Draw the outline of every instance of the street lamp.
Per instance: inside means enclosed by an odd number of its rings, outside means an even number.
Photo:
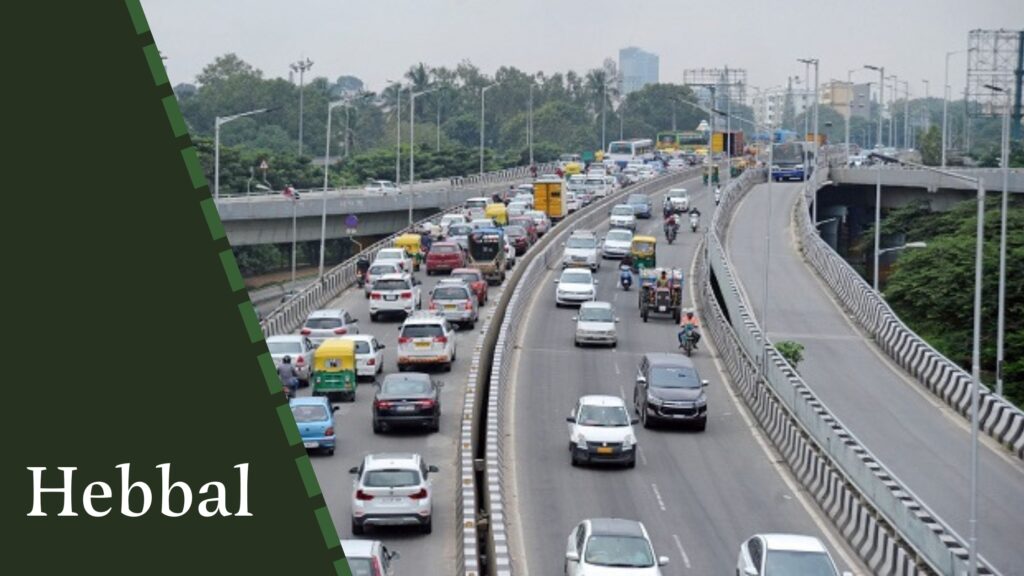
[[[484,171],[484,154],[485,132],[485,97],[486,91],[499,85],[495,83],[481,88],[481,111],[480,134],[480,148],[479,161],[480,165],[479,170],[480,177],[482,178]]]
[[[913,249],[926,248],[928,243],[922,242],[910,242],[903,245],[895,247],[886,248],[879,251],[880,255],[888,252],[899,251],[907,249]]]
[[[949,76],[949,60],[952,55],[966,53],[968,50],[959,50],[946,52],[945,63],[943,102],[942,146],[941,157],[941,167],[946,169],[946,157],[948,132],[947,123],[949,94],[950,93]]]
[[[817,145],[820,140],[819,135],[818,109],[819,69],[819,60],[815,58],[810,58],[806,59],[798,59],[798,62],[801,62],[808,66],[813,65],[815,70],[814,81],[813,105],[815,149],[817,154]],[[808,169],[806,157],[806,148],[805,151],[805,159],[804,180],[807,180]],[[806,128],[807,112],[805,107],[805,126]]]
[[[223,117],[219,116],[215,117],[215,164],[214,169],[215,173],[214,184],[214,200],[219,199],[219,173],[220,155],[219,151],[220,131],[221,126],[239,118],[276,110],[280,107],[259,109]]]
[[[897,75],[893,74],[885,77],[886,80],[891,80],[893,89],[892,93],[890,96],[888,110],[890,118],[889,121],[889,138],[888,143],[890,148],[897,148],[895,138],[895,129],[894,131],[895,120],[894,109],[898,86],[898,80]]]
[[[864,65],[865,69],[873,70],[879,72],[879,97],[878,101],[879,105],[877,135],[877,139],[875,145],[876,148],[880,148],[882,140],[882,130],[883,114],[882,110],[884,105],[883,101],[884,92],[885,70],[883,66]]]
[[[981,386],[980,373],[980,348],[982,297],[983,253],[985,206],[985,193],[983,179],[889,157],[874,152],[870,156],[886,162],[893,162],[943,175],[976,186],[977,194],[977,215],[975,257],[975,275],[972,356],[971,421],[971,460],[969,542],[969,573],[973,576],[977,576],[978,455],[979,435],[979,391]]]
[[[533,132],[533,93],[535,85],[535,82],[531,76],[531,82],[529,88],[528,115],[527,131],[529,156],[529,163],[532,168],[534,164],[533,145],[534,141]]]
[[[1003,93],[1006,100],[1003,117],[1001,147],[1001,163],[1003,175],[1002,192],[999,267],[998,309],[997,334],[996,393],[1002,397],[1003,391],[1004,337],[1005,325],[1005,290],[1008,196],[1009,156],[1009,119],[1011,90],[997,86],[987,84],[983,87],[993,91]]]
[[[300,74],[299,107],[299,131],[298,138],[299,142],[298,149],[298,155],[302,156],[303,140],[303,120],[304,72],[312,67],[313,63],[309,58],[290,64],[290,69]]]
[[[414,177],[414,158],[415,142],[414,138],[415,118],[415,99],[420,96],[437,90],[433,88],[417,92],[410,91],[410,147],[409,168],[410,172],[408,202],[408,223],[411,228],[413,221],[413,190],[415,178]]]
[[[398,187],[400,183],[400,156],[401,134],[401,94],[404,88],[400,82],[393,82],[389,79],[387,83],[396,85],[396,148],[395,171],[395,186]]]
[[[343,100],[328,103],[326,134],[326,139],[324,161],[324,175],[322,199],[321,238],[320,242],[319,263],[319,270],[318,277],[322,279],[324,270],[326,230],[328,177],[330,162],[331,126],[332,111],[336,108],[342,106],[348,106],[347,102]]]

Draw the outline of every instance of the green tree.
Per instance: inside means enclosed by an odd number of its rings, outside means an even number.
[[[941,131],[938,125],[934,125],[921,136],[918,146],[921,154],[923,164],[931,166],[936,166],[941,164],[941,152],[942,142]]]

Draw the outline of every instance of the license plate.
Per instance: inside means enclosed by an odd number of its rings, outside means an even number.
[[[385,295],[384,299],[388,301],[393,301],[397,300],[397,295]]]
[[[667,311],[667,307],[663,305],[662,305],[658,307],[659,312],[665,312]]]
[[[428,342],[416,342],[415,345],[416,348],[428,348],[430,347],[430,343]]]
[[[402,406],[398,406],[396,407],[396,411],[401,412],[412,412],[416,410],[416,407],[411,405],[404,405]]]
[[[614,450],[610,447],[598,447],[597,449],[597,453],[600,454],[611,454]]]
[[[383,497],[379,499],[380,503],[385,504],[395,504],[402,503],[404,499],[400,497]]]
[[[304,442],[304,448],[308,449],[317,448],[319,447],[319,443],[317,442]]]
[[[444,308],[447,311],[454,311],[456,310],[456,306],[454,305],[445,305]]]

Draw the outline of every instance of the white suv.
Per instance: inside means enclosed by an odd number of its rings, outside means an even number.
[[[597,237],[589,231],[577,231],[572,233],[566,242],[562,260],[562,267],[587,267],[594,271],[599,270],[601,260],[598,256],[599,243]]]
[[[398,264],[403,272],[413,273],[413,261],[404,248],[386,248],[378,250],[374,260],[375,263],[384,263],[393,262]]]
[[[619,397],[607,395],[589,395],[581,397],[567,420],[569,424],[569,448],[571,452],[571,462],[574,467],[584,462],[589,463],[604,462],[622,464],[630,468],[635,467],[637,441],[632,425],[640,421],[636,418],[631,418],[623,400]]]
[[[563,270],[559,279],[555,281],[558,286],[556,290],[556,308],[565,305],[579,305],[585,302],[590,302],[596,300],[596,286],[597,282],[590,270],[570,269]]]
[[[408,316],[421,307],[421,293],[419,283],[408,274],[387,274],[382,276],[375,282],[370,294],[369,309],[370,319],[375,322],[381,314],[392,313],[399,313]]]
[[[430,534],[432,527],[432,483],[428,475],[438,472],[438,468],[432,465],[428,466],[419,454],[409,453],[385,453],[367,455],[360,466],[351,468],[350,473],[354,475],[352,498],[352,530],[355,535],[362,535],[367,526],[419,526],[422,532]]]
[[[445,318],[429,312],[421,312],[407,318],[401,328],[398,340],[397,361],[399,371],[404,371],[411,366],[426,364],[441,364],[446,371],[450,371],[452,364],[456,359],[456,347],[454,330]]]

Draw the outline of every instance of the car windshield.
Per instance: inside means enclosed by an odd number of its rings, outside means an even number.
[[[591,275],[577,271],[570,271],[563,274],[561,278],[561,283],[576,284],[591,284]]]
[[[454,236],[466,236],[472,231],[472,227],[468,225],[464,224],[459,224],[453,225],[449,228],[449,235]]]
[[[297,423],[321,422],[327,419],[327,412],[324,406],[308,405],[295,405],[291,407],[292,413]]]
[[[604,178],[589,178],[586,180],[586,184],[592,186],[604,186]]]
[[[634,211],[632,206],[617,206],[612,209],[612,215],[625,216],[634,216]]]
[[[632,241],[632,249],[637,252],[647,252],[651,251],[655,249],[655,245],[653,243],[646,241]]]
[[[454,245],[436,244],[432,246],[430,252],[437,254],[453,254],[458,252],[458,247]]]
[[[371,560],[367,558],[354,558],[346,555],[346,561],[352,576],[375,576],[375,571],[371,564]]]
[[[632,205],[634,204],[645,205],[647,204],[649,199],[644,195],[630,195],[627,202]]]
[[[701,383],[699,377],[695,369],[681,366],[670,366],[668,367],[653,367],[651,370],[651,379],[650,386],[659,388],[701,388]]]
[[[396,272],[396,267],[393,265],[378,265],[374,266],[370,266],[369,273],[373,275],[379,275]]]
[[[413,395],[426,394],[430,393],[431,387],[429,380],[417,379],[406,379],[386,379],[382,385],[381,389],[381,393],[385,394],[406,395]]]
[[[331,329],[341,327],[343,324],[340,318],[322,317],[315,318],[308,318],[305,324],[305,327],[311,329]]]
[[[606,241],[621,242],[627,243],[631,240],[632,236],[630,232],[622,230],[613,230],[608,232],[606,236]]]
[[[462,288],[455,286],[447,286],[445,287],[439,287],[435,289],[432,298],[435,300],[465,300],[469,298],[469,296],[464,288]]]
[[[527,234],[524,228],[520,226],[508,226],[504,229],[507,236],[514,237],[522,237]]]
[[[363,484],[367,487],[409,487],[419,485],[420,481],[418,470],[412,469],[383,469],[367,471],[363,479]]]
[[[400,250],[382,250],[377,253],[377,258],[381,260],[402,260],[404,257],[404,252]]]
[[[774,575],[787,576],[836,576],[835,571],[831,561],[824,553],[816,552],[779,551],[769,551],[766,558],[765,573]]]
[[[611,308],[596,306],[591,307],[585,306],[581,308],[578,318],[580,321],[599,322],[614,322],[614,316]]]
[[[271,354],[300,354],[302,351],[301,343],[297,341],[268,341],[268,346]]]
[[[431,338],[443,335],[443,330],[441,326],[437,324],[413,324],[404,326],[402,332],[402,336],[406,338]]]
[[[580,408],[580,412],[578,418],[578,424],[584,426],[616,427],[621,426],[625,426],[630,423],[628,415],[624,407],[620,406],[593,406],[585,405]]]
[[[568,248],[579,249],[593,249],[596,245],[596,239],[591,237],[570,237],[566,244]]]
[[[407,281],[398,279],[391,279],[387,280],[379,280],[375,282],[373,287],[375,291],[386,291],[409,290],[410,288]]]
[[[632,536],[613,536],[595,535],[590,538],[587,545],[584,559],[586,563],[598,566],[621,567],[651,567],[655,565],[653,552],[649,544],[644,538]]]

